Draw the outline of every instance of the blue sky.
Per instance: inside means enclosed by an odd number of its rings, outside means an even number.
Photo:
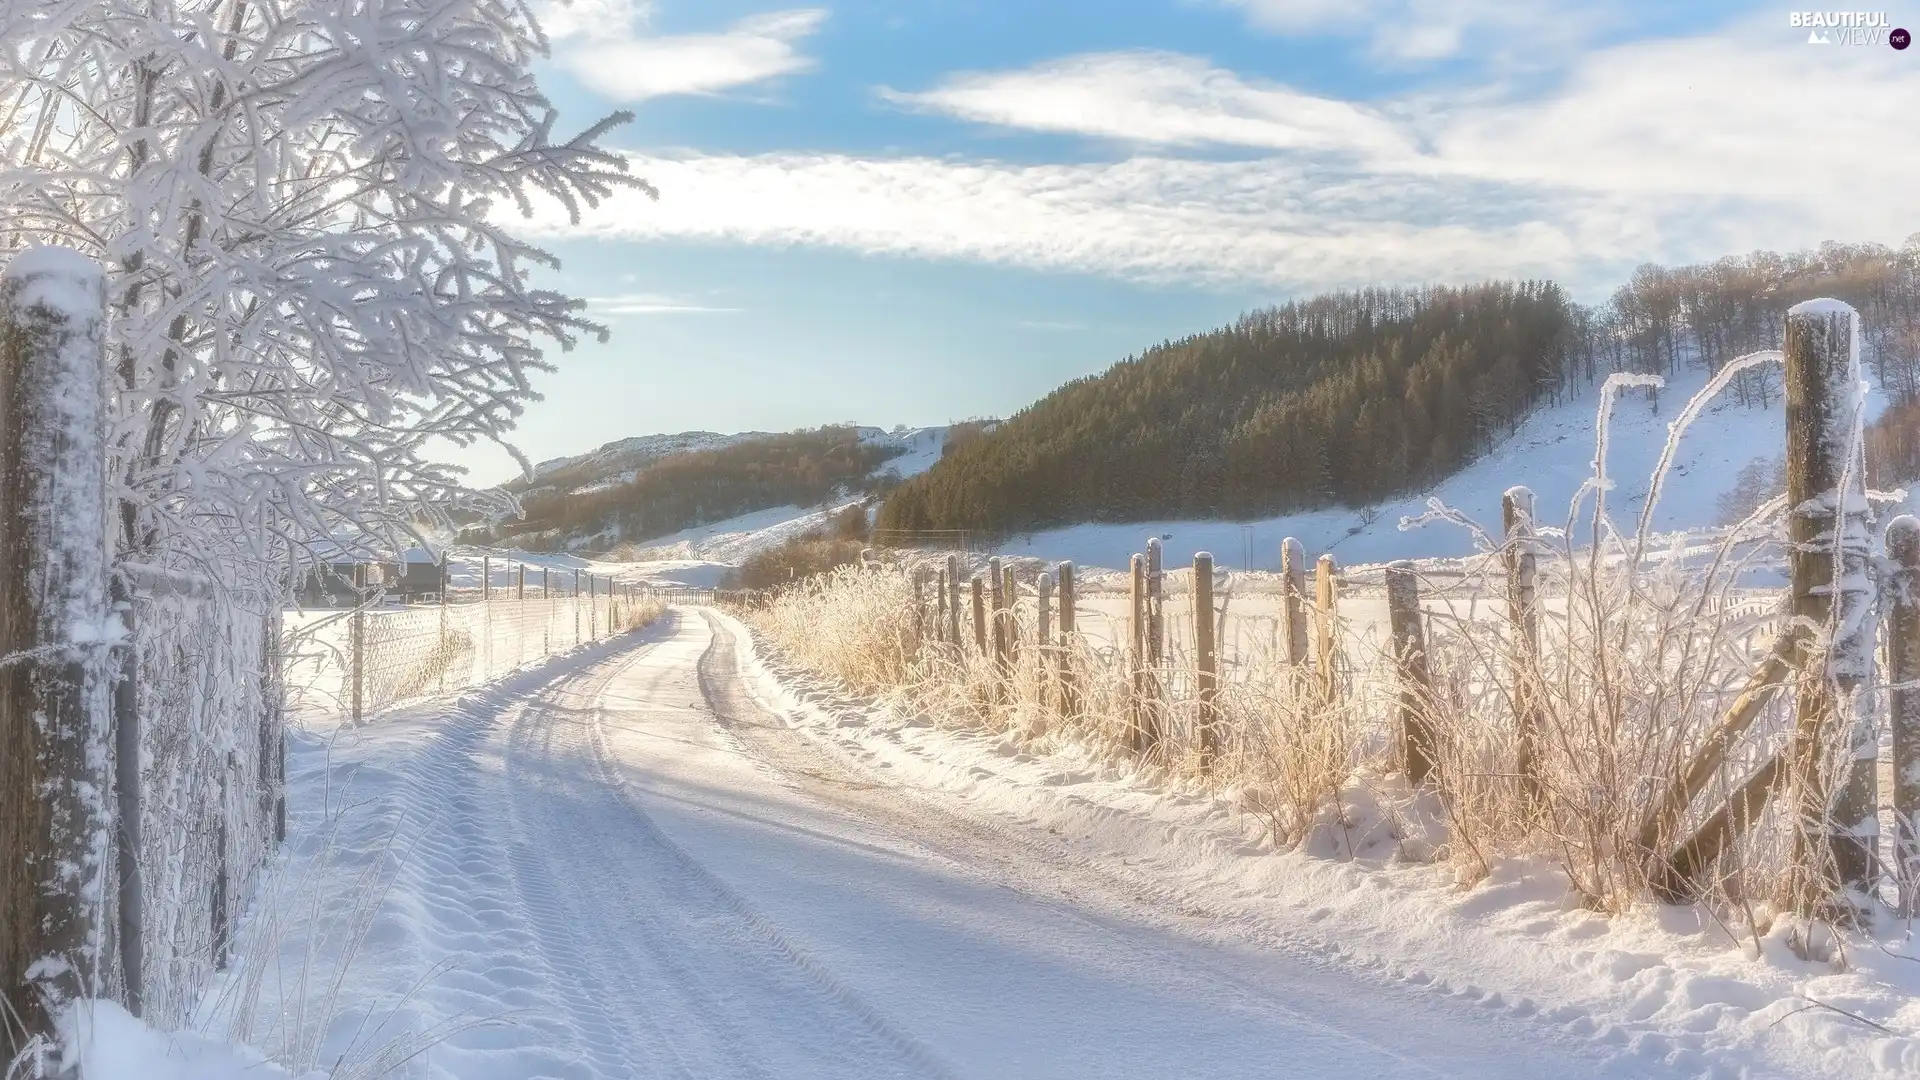
[[[537,5],[554,43],[541,82],[571,125],[630,108],[637,118],[612,138],[662,197],[619,196],[575,224],[550,208],[518,227],[564,260],[552,283],[586,299],[613,337],[556,357],[516,441],[536,461],[653,431],[783,429],[845,421],[916,426],[1013,412],[1048,390],[1161,340],[1211,328],[1249,308],[1330,288],[1548,275],[1597,300],[1634,266],[1841,240],[1898,243],[1920,229],[1919,52],[1873,43],[1811,47],[1785,7],[1719,2],[1602,5],[1546,0],[827,0],[819,6],[764,0],[577,0]],[[485,483],[515,470],[505,453],[479,447],[454,455]],[[1920,4],[1886,10],[1890,25],[1920,27]]]

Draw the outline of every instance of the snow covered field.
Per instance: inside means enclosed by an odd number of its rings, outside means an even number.
[[[1583,911],[1522,864],[1464,888],[1443,868],[1408,860],[1363,804],[1345,841],[1274,855],[1254,823],[1222,803],[1158,790],[1148,779],[1069,751],[1036,757],[997,737],[952,733],[816,686],[756,654],[744,629],[718,613],[683,607],[648,631],[592,646],[477,691],[406,707],[352,731],[313,715],[292,751],[292,850],[267,898],[243,927],[242,960],[211,995],[200,1022],[209,1033],[250,1041],[300,1071],[485,1080],[541,1076],[1269,1077],[1844,1077],[1911,1074],[1920,1063],[1920,951],[1895,931],[1851,954],[1848,972],[1795,959],[1780,940],[1739,941],[1690,908],[1608,920]]]

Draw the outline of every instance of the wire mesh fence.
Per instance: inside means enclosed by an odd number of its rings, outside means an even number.
[[[288,658],[288,695],[297,707],[344,713],[353,719],[406,700],[481,685],[527,665],[647,625],[671,602],[711,602],[710,592],[612,586],[606,591],[561,594],[532,592],[399,608],[372,608],[289,617],[293,645]]]

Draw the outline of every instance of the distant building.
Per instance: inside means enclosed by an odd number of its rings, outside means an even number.
[[[363,591],[375,603],[397,600],[402,603],[438,600],[446,587],[446,562],[426,549],[412,548],[403,553],[397,561],[336,558],[322,563],[305,573],[296,591],[298,602],[305,607],[349,607],[357,603]]]

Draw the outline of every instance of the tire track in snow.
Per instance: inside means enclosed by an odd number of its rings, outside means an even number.
[[[610,660],[545,690],[505,721],[508,811],[516,824],[513,858],[533,926],[572,1015],[594,1018],[581,1034],[601,1076],[776,1077],[794,1075],[793,1042],[810,1041],[830,1056],[834,1075],[950,1076],[924,1047],[902,1034],[659,830],[607,762],[600,718],[608,685],[644,659],[646,649]],[[621,1051],[645,1056],[642,1069],[623,1062]],[[823,1063],[810,1063],[803,1071],[818,1074]],[[794,992],[812,990],[813,1002]]]
[[[1200,898],[1131,868],[1087,855],[1068,844],[945,804],[939,797],[879,776],[804,732],[787,727],[754,696],[743,675],[740,646],[728,621],[703,612],[713,637],[699,664],[701,690],[718,722],[742,751],[789,789],[872,824],[888,836],[903,837],[955,871],[1014,890],[1039,905],[1112,937],[1123,952],[1144,928],[1170,932],[1198,943],[1268,952],[1317,976],[1309,985],[1287,987],[1191,952],[1142,946],[1141,953],[1186,985],[1227,991],[1247,1007],[1285,1018],[1413,1073],[1437,1077],[1477,1076],[1415,1050],[1401,1051],[1371,1035],[1323,1019],[1341,1011],[1378,1013],[1393,997],[1433,998],[1420,990],[1371,979],[1331,951],[1272,930],[1249,917],[1215,909]],[[1638,1078],[1674,1075],[1657,1062],[1624,1060],[1607,1053],[1584,1068],[1625,1069]],[[1304,991],[1323,996],[1322,1008],[1298,1009],[1281,995]],[[1499,1020],[1524,1039],[1532,1026],[1522,1014]],[[1558,1043],[1560,1034],[1537,1029],[1532,1034]],[[1480,1012],[1481,1023],[1496,1018]]]

